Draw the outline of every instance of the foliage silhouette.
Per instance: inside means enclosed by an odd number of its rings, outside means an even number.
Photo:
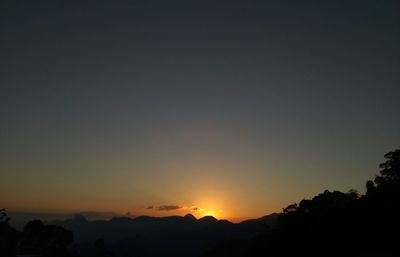
[[[0,256],[8,257],[11,256],[15,256],[19,235],[19,232],[12,228],[9,224],[9,222],[10,218],[8,217],[5,209],[0,209]]]
[[[0,209],[0,222],[3,222],[8,223],[10,220],[10,216],[9,218],[6,212],[6,209],[2,208],[4,209]]]
[[[386,160],[385,162],[380,164],[379,166],[382,170],[380,172],[380,176],[376,176],[375,181],[376,185],[382,185],[386,183],[399,182],[400,178],[400,149],[396,150],[388,153],[383,156],[387,159]]]
[[[68,251],[67,247],[73,242],[73,233],[59,226],[49,225],[45,226],[41,220],[34,220],[27,223],[24,228],[22,233],[15,230],[8,223],[9,219],[4,209],[2,208],[0,218],[0,256],[10,257],[13,256],[26,254],[47,257],[55,256],[62,257],[68,257],[77,256],[77,254]]]
[[[366,182],[366,195],[359,195],[357,191],[351,190],[347,193],[336,191],[331,192],[327,190],[311,199],[288,205],[279,216],[279,224],[277,229],[260,235],[250,240],[242,240],[230,241],[210,251],[204,255],[208,257],[215,256],[221,257],[226,256],[340,256],[344,255],[357,256],[400,256],[400,249],[397,234],[400,229],[400,212],[398,206],[400,202],[400,149],[384,154],[386,160],[379,165],[380,173],[372,180]]]

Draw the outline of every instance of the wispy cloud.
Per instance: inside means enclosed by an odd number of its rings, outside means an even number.
[[[171,211],[180,209],[183,208],[177,205],[161,205],[160,207],[159,205],[157,209],[160,211]]]
[[[203,208],[196,206],[189,206],[191,207],[187,208],[193,211],[199,212],[203,212],[205,210]]]
[[[198,206],[189,206],[171,205],[158,205],[160,206],[154,205],[150,205],[144,208],[148,210],[161,211],[172,211],[179,210],[197,212],[204,212],[205,210],[205,209]]]

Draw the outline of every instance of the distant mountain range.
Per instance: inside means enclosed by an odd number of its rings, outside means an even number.
[[[227,220],[219,220],[211,216],[206,216],[200,219],[196,219],[193,215],[160,217],[140,216],[135,218],[117,217],[107,220],[88,221],[83,215],[77,214],[71,219],[51,221],[46,223],[61,226],[69,230],[73,231],[74,235],[75,248],[82,251],[98,239],[104,239],[107,248],[117,256],[147,256],[152,257],[161,256],[165,257],[172,256],[176,257],[183,256],[187,257],[199,255],[205,251],[227,240],[238,238],[249,238],[276,226],[277,222],[277,214],[273,214],[256,219],[248,220],[238,223],[233,223]]]

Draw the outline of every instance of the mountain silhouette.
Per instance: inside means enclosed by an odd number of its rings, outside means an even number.
[[[219,221],[215,218],[216,217],[211,216],[205,216],[199,219],[200,222],[208,223],[215,222]]]
[[[119,256],[132,256],[136,255],[143,256],[197,256],[203,252],[231,238],[250,238],[270,227],[274,227],[276,224],[275,214],[271,215],[270,219],[263,217],[259,220],[254,220],[237,224],[231,222],[226,220],[219,220],[212,216],[207,216],[197,219],[191,214],[183,216],[171,216],[163,217],[141,216],[135,218],[117,217],[111,219],[107,221],[103,220],[91,221],[87,220],[83,215],[77,214],[72,219],[49,221],[48,224],[61,226],[74,232],[75,238],[75,247],[79,250],[85,248],[85,245],[90,244],[99,238],[103,238],[109,249],[115,254]],[[268,226],[260,226],[264,223],[268,223]]]
[[[397,234],[400,229],[400,210],[398,206],[400,199],[400,149],[384,154],[386,161],[380,164],[380,173],[372,180],[366,181],[366,192],[363,196],[353,189],[345,192],[327,190],[309,199],[304,199],[297,203],[290,204],[281,212],[237,223],[233,223],[227,220],[219,220],[212,216],[207,216],[197,219],[192,215],[159,217],[141,216],[135,218],[123,217],[115,217],[109,220],[99,220],[91,221],[81,214],[76,214],[71,219],[48,221],[32,220],[25,225],[22,231],[17,231],[9,224],[10,218],[4,209],[0,209],[0,256],[11,257],[22,255],[69,257],[131,256],[164,257],[193,257],[197,256],[208,257],[245,257],[278,256],[282,257],[301,256],[325,256],[334,257],[339,256],[374,257],[382,256],[391,257],[400,256],[400,248]]]
[[[183,217],[187,220],[192,220],[193,221],[198,219],[194,218],[196,217],[191,214],[189,213],[187,214]]]

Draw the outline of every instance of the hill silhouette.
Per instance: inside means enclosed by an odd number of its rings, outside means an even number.
[[[79,213],[70,219],[46,222],[35,220],[27,223],[21,232],[11,227],[5,209],[0,209],[0,256],[10,257],[19,254],[29,254],[39,256],[151,256],[201,256],[205,257],[244,256],[383,256],[400,256],[400,247],[397,234],[400,229],[400,207],[400,149],[384,154],[386,161],[379,165],[380,171],[374,179],[366,182],[366,192],[363,196],[354,190],[344,192],[327,190],[311,198],[287,206],[281,213],[268,215],[257,219],[247,220],[237,224],[210,216],[197,219],[192,215],[160,217],[142,216],[134,218],[116,217],[109,220],[90,221]]]
[[[231,238],[250,238],[270,227],[275,227],[277,220],[277,214],[266,217],[258,222],[254,222],[236,224],[226,220],[219,220],[211,216],[207,216],[197,219],[192,215],[159,217],[141,216],[135,218],[117,217],[107,221],[88,221],[83,216],[78,214],[71,219],[48,222],[51,224],[64,227],[74,232],[75,236],[75,246],[78,250],[89,243],[101,237],[105,241],[112,252],[119,256],[131,256],[135,255],[144,256],[197,256],[203,252]]]
[[[287,206],[279,215],[278,226],[274,229],[259,235],[249,240],[238,239],[227,241],[202,256],[220,256],[324,256],[400,256],[400,246],[398,242],[398,232],[400,228],[400,209],[398,205],[400,201],[400,149],[385,154],[386,161],[379,165],[381,173],[372,180],[366,182],[366,195],[359,195],[354,189],[346,193],[335,191],[325,191],[308,200],[304,200]]]

